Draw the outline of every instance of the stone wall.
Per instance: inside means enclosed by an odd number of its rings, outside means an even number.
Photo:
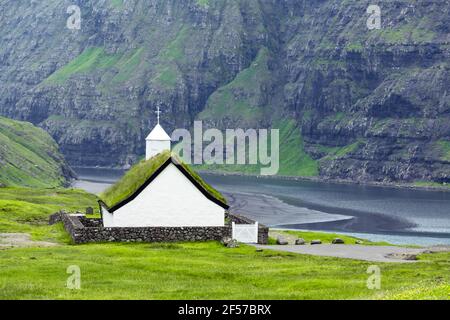
[[[206,241],[220,241],[226,238],[230,238],[232,234],[231,225],[227,225],[223,227],[154,227],[132,228],[104,228],[101,219],[88,219],[84,215],[76,214],[68,214],[64,212],[60,212],[50,216],[49,223],[52,224],[62,222],[66,230],[70,235],[75,244],[102,242],[183,242]],[[268,238],[268,228],[264,226],[260,226],[258,239],[260,244],[267,244]],[[241,217],[237,216],[232,218],[230,215],[231,220],[237,223],[244,223]],[[248,222],[255,223],[251,220],[244,220]]]

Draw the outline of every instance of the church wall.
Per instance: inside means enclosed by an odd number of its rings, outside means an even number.
[[[101,211],[101,215],[103,220],[105,224],[106,225],[110,226],[114,225],[114,215],[112,214],[103,207],[102,206],[100,207]]]
[[[104,221],[104,227],[220,227],[225,225],[225,209],[221,207],[207,198],[193,185],[191,181],[178,170],[175,165],[171,164],[162,172],[158,175],[152,183],[133,200],[113,213],[113,220],[106,215]]]

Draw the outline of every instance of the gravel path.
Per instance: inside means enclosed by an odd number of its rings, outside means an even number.
[[[407,260],[412,259],[417,255],[425,252],[432,253],[430,252],[450,251],[450,247],[438,247],[422,248],[418,249],[414,248],[409,248],[390,246],[376,246],[354,245],[341,245],[324,244],[320,245],[302,245],[304,246],[288,245],[284,246],[278,245],[254,245],[259,249],[263,249],[311,255],[344,258],[376,262],[387,262],[408,263],[417,262],[414,260]]]
[[[40,241],[35,241],[31,240],[31,235],[24,233],[0,233],[0,250],[3,249],[22,247],[46,247],[57,246],[58,244],[50,242]]]

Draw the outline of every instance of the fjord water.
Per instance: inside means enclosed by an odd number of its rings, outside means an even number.
[[[385,241],[401,244],[431,245],[436,244],[450,244],[450,192],[418,190],[329,183],[278,179],[269,179],[253,177],[229,176],[202,174],[206,181],[226,195],[233,212],[247,216],[269,226],[290,229],[330,231],[354,235],[376,241]],[[123,170],[76,168],[80,180],[74,186],[97,194],[119,179],[123,174]]]

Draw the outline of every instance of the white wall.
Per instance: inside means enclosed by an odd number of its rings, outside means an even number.
[[[171,141],[146,140],[146,160],[148,160],[153,157],[164,151],[169,150],[171,150]]]
[[[101,212],[103,220],[103,223],[105,227],[109,226],[113,226],[113,220],[114,216],[111,213],[101,206]]]
[[[104,227],[182,227],[205,226],[224,226],[225,221],[225,209],[216,204],[208,199],[176,168],[174,164],[170,164],[154,181],[131,202],[116,211],[111,215],[104,210]]]

